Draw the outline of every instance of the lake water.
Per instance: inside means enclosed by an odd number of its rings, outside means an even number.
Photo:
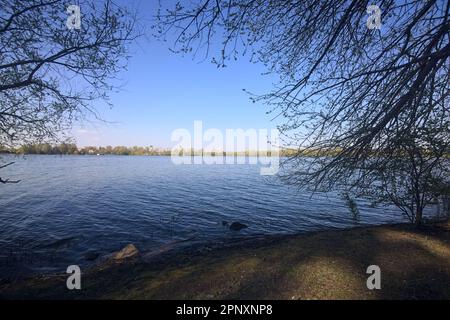
[[[129,243],[133,243],[140,249],[151,249],[170,242],[189,239],[205,241],[246,235],[292,233],[334,228],[345,228],[366,224],[379,224],[405,221],[398,210],[392,207],[371,208],[368,203],[359,202],[360,217],[356,220],[343,201],[337,194],[318,194],[312,197],[280,182],[276,176],[260,176],[258,165],[174,165],[169,157],[125,156],[43,156],[36,155],[23,157],[1,156],[1,161],[13,160],[17,163],[0,171],[2,178],[21,179],[21,183],[0,185],[0,278],[16,273],[39,272],[64,272],[69,264],[87,265],[86,254],[90,252],[107,254],[121,248]],[[222,225],[222,221],[246,223],[250,228],[235,232]]]

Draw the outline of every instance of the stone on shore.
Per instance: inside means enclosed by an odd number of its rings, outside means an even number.
[[[239,222],[234,222],[229,226],[230,230],[235,231],[240,231],[241,229],[248,228],[248,226]]]
[[[113,259],[117,261],[121,261],[122,260],[131,258],[136,257],[139,255],[139,251],[133,244],[129,244],[126,246],[121,250],[117,252],[113,255]]]
[[[87,252],[84,256],[84,258],[88,261],[92,261],[96,260],[99,256],[100,254],[98,252],[92,251]]]

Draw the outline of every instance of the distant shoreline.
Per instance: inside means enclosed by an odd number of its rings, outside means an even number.
[[[286,147],[280,147],[276,150],[270,149],[234,151],[200,149],[188,148],[165,148],[150,146],[134,146],[130,147],[124,146],[91,146],[79,147],[73,143],[67,143],[55,144],[44,143],[40,144],[33,144],[23,145],[19,147],[9,148],[0,146],[0,154],[9,154],[30,155],[34,154],[49,155],[138,155],[149,156],[154,155],[161,156],[159,155],[169,156],[173,155],[184,156],[293,156],[298,154],[299,150],[294,148]],[[326,151],[324,150],[319,151],[305,150],[301,151],[303,156],[333,155],[337,152],[333,150]]]
[[[22,157],[25,156],[93,156],[91,157],[98,156],[136,156],[141,157],[158,156],[169,157],[173,154],[138,154],[81,154],[37,154],[39,153],[31,154],[5,153],[0,151],[0,156],[5,155]],[[220,154],[216,154],[210,155],[211,154],[195,155],[185,155],[185,157],[222,157],[220,156],[229,157],[270,157],[270,155],[256,154],[242,154],[228,154],[224,155]],[[282,157],[287,157],[285,156],[279,156]]]

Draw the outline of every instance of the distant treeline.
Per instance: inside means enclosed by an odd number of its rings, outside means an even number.
[[[42,143],[40,144],[28,144],[15,148],[2,148],[0,145],[0,153],[25,154],[60,155],[132,155],[143,156],[147,155],[154,156],[171,156],[172,149],[159,148],[151,146],[135,146],[131,147],[121,146],[99,146],[101,147],[93,146],[79,147],[74,143],[64,143],[56,144]],[[202,150],[184,149],[181,148],[173,151],[181,156],[183,155],[187,156],[191,155],[198,156],[266,156],[276,155],[268,151],[251,151],[229,152],[220,151],[212,152],[207,152]],[[305,149],[301,151],[291,148],[283,148],[277,153],[283,157],[303,156],[310,157],[335,156],[341,151],[337,149],[331,150],[313,150]]]
[[[23,145],[17,148],[0,148],[0,152],[6,153],[23,154],[35,154],[56,155],[60,154],[69,155],[143,155],[170,155],[170,149],[155,148],[152,146],[144,147],[132,146],[134,147],[118,146],[108,146],[104,147],[88,146],[80,148],[74,143],[63,143],[55,145],[47,143],[42,143],[40,144],[31,144]]]
[[[57,144],[42,143],[38,144],[28,144],[15,148],[2,148],[0,145],[0,153],[25,154],[59,155],[140,155],[171,155],[172,150],[150,146],[145,147],[137,146],[130,147],[122,146],[114,146],[99,147],[95,146],[77,147],[77,145],[73,143],[63,143]],[[268,156],[272,155],[270,151],[264,151],[260,152],[254,151],[230,152],[208,152],[200,150],[186,150],[180,149],[176,151],[181,155],[192,155],[199,156],[203,155],[222,156],[255,156],[259,155]],[[283,149],[279,152],[281,156],[290,156],[296,152],[292,149]]]

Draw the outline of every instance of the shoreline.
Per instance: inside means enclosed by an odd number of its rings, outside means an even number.
[[[431,299],[450,299],[450,221],[429,224],[419,231],[409,224],[397,224],[373,226],[360,226],[348,229],[308,232],[297,234],[246,236],[219,242],[213,241],[185,244],[170,244],[155,251],[143,252],[119,261],[106,257],[96,262],[83,273],[82,290],[68,291],[65,284],[68,274],[55,274],[39,275],[16,282],[0,284],[0,298],[5,299],[226,299]],[[382,290],[367,290],[366,285],[366,267],[373,264],[380,265],[383,281]]]
[[[186,254],[195,255],[210,251],[218,251],[228,249],[237,249],[245,244],[249,247],[261,245],[266,245],[278,240],[282,241],[301,236],[325,232],[350,230],[370,227],[403,225],[405,222],[395,222],[386,224],[362,224],[344,228],[336,227],[330,227],[308,230],[281,233],[267,233],[243,234],[237,233],[231,236],[224,236],[212,238],[199,238],[193,237],[184,239],[172,240],[158,245],[142,246],[136,243],[130,242],[128,244],[136,245],[140,256],[144,261],[149,262],[153,260],[160,262],[166,259],[175,259],[179,256],[188,255]],[[31,278],[60,275],[61,271],[55,271],[62,268],[41,265],[36,268],[31,267],[24,272],[17,274],[0,274],[0,284],[27,280]],[[84,255],[84,259],[78,261],[78,265],[84,270],[88,271],[93,270],[108,262],[112,256],[124,247],[117,247],[115,250],[105,251],[90,250],[86,253],[93,252],[96,257],[92,259],[87,258],[87,254]],[[75,237],[68,237],[55,242],[71,240]],[[33,264],[37,260],[34,258],[29,260]],[[54,242],[47,245],[52,246]]]

